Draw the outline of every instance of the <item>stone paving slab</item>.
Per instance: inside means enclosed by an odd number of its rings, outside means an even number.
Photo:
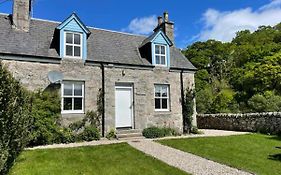
[[[251,175],[251,173],[246,172],[224,165],[220,164],[210,160],[205,159],[195,155],[178,150],[170,147],[159,144],[150,140],[140,140],[136,141],[129,141],[128,143],[133,147],[166,163],[170,165],[180,169],[188,173],[190,173],[194,175]]]

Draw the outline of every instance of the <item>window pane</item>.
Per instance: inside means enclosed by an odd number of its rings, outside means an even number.
[[[166,63],[165,56],[161,56],[161,63],[159,64],[165,65]]]
[[[64,96],[72,96],[72,84],[66,84],[65,82],[64,87]]]
[[[165,46],[161,46],[161,54],[165,55]]]
[[[160,46],[156,45],[155,48],[155,52],[156,54],[160,54]]]
[[[80,57],[81,53],[80,55],[80,47],[75,46],[74,49],[74,56],[79,57]]]
[[[155,102],[155,109],[161,109],[160,103],[160,99],[157,99],[156,97]]]
[[[168,103],[167,104],[168,99],[162,99],[162,109],[168,109],[167,105]]]
[[[156,57],[156,64],[160,64],[160,56],[156,56],[155,59]]]
[[[168,90],[167,86],[163,86],[162,89],[162,97],[167,97],[168,91]]]
[[[66,55],[69,56],[73,56],[73,47],[72,46],[68,46],[67,44],[66,49]]]
[[[82,96],[82,84],[75,84],[74,87],[74,96]]]
[[[66,43],[73,44],[73,34],[69,33],[66,33]]]
[[[74,98],[74,110],[82,110],[82,102],[83,102],[82,98]]]
[[[80,39],[81,35],[79,34],[74,34],[74,44],[79,44],[80,46],[81,37]]]
[[[63,101],[64,99],[64,103],[63,110],[72,110],[72,98],[64,98]]]
[[[160,97],[161,95],[161,86],[157,85],[155,87],[155,97]]]

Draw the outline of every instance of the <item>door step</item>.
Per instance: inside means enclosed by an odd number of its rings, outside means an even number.
[[[121,139],[132,138],[130,139],[135,138],[133,139],[140,138],[145,138],[142,135],[142,130],[135,129],[127,130],[120,130],[120,129],[116,131],[116,133],[117,139]]]

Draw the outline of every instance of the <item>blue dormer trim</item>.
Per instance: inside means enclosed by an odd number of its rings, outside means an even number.
[[[151,43],[152,59],[152,63],[153,65],[157,65],[158,66],[156,63],[155,54],[155,45],[160,45],[165,46],[166,50],[166,65],[162,65],[165,67],[170,67],[170,46],[172,46],[173,45],[169,38],[160,30],[159,31],[155,33],[153,37],[151,39]]]
[[[65,33],[68,32],[78,33],[81,34],[82,38],[82,49],[81,56],[83,60],[86,60],[87,56],[87,39],[88,37],[91,33],[88,28],[84,25],[78,16],[74,13],[70,16],[55,29],[58,29],[60,32],[60,57],[63,58],[65,57]]]

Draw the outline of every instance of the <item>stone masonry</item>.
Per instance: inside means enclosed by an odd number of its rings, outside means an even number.
[[[173,72],[166,68],[117,67],[111,66],[105,66],[105,132],[115,128],[115,85],[118,83],[124,83],[133,85],[134,111],[133,118],[134,124],[133,129],[143,129],[150,126],[165,126],[175,128],[180,132],[182,131],[183,122],[182,118],[181,95],[180,72]],[[98,65],[85,65],[82,61],[70,59],[65,59],[59,64],[53,64],[29,62],[17,61],[10,61],[4,60],[2,61],[13,74],[16,79],[20,80],[21,83],[30,90],[46,89],[50,84],[47,75],[49,71],[58,71],[62,72],[64,76],[64,80],[81,81],[85,81],[85,112],[89,110],[96,110],[97,106],[97,98],[99,90],[102,88],[102,75],[101,67]],[[154,109],[154,84],[169,84],[170,90],[170,111],[164,112],[156,112]],[[74,121],[80,120],[85,114],[62,114],[62,125],[68,125]],[[189,72],[183,74],[184,90],[188,87],[194,87],[194,74]]]
[[[266,113],[258,113],[236,114],[201,114],[197,115],[197,117],[198,127],[202,129],[216,129],[223,130],[244,131],[256,132],[271,133],[281,133],[281,113],[279,112],[270,112]]]

